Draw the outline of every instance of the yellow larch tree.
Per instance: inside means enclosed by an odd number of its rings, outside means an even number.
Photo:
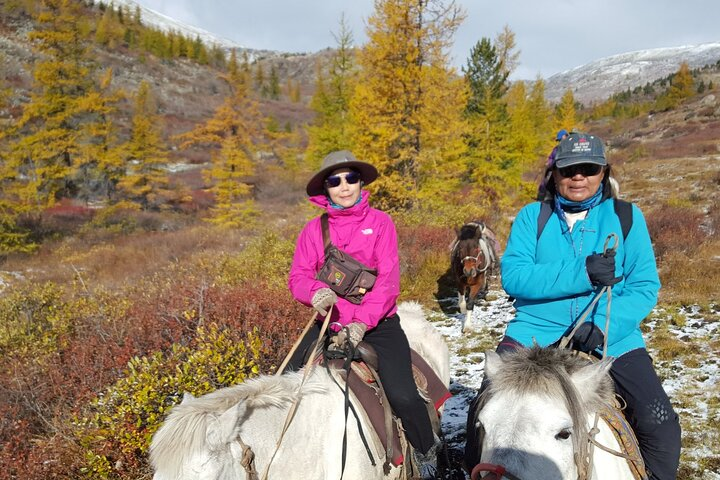
[[[545,82],[539,75],[533,83],[528,99],[528,110],[530,114],[533,132],[538,140],[535,153],[535,157],[542,158],[543,163],[553,146],[555,137],[553,112],[548,103],[545,96]]]
[[[583,127],[579,122],[576,111],[575,100],[572,90],[568,88],[563,95],[559,103],[555,109],[555,130],[563,129],[570,131],[581,131]]]
[[[511,30],[509,26],[505,25],[500,33],[497,34],[494,43],[501,68],[501,70],[506,77],[509,77],[516,69],[519,63],[520,51],[516,49],[515,33]]]
[[[157,107],[148,83],[144,80],[140,85],[134,99],[134,110],[132,120],[131,136],[124,149],[125,166],[127,173],[118,183],[118,188],[124,198],[127,198],[136,203],[144,210],[154,210],[166,208],[173,195],[169,187],[169,182],[166,169],[168,158],[168,151],[162,137],[162,124],[161,119],[157,112]]]
[[[694,81],[687,62],[682,62],[679,69],[672,78],[671,84],[666,93],[657,100],[662,110],[669,108],[675,108],[685,99],[695,95]]]
[[[464,17],[463,11],[453,3],[440,0],[376,0],[374,12],[368,20],[367,35],[369,40],[359,53],[358,62],[360,66],[356,90],[350,105],[353,129],[353,142],[356,155],[376,166],[382,175],[373,186],[376,204],[385,209],[404,210],[420,205],[419,200],[425,196],[424,206],[437,197],[434,193],[443,189],[453,189],[458,179],[457,171],[464,150],[463,135],[465,127],[462,115],[466,97],[464,84],[449,64],[448,50],[454,34]]]
[[[211,167],[205,175],[211,183],[210,189],[215,198],[215,204],[211,209],[209,221],[223,227],[238,228],[251,225],[254,217],[258,214],[252,195],[252,187],[247,180],[255,171],[254,157],[256,152],[255,143],[262,134],[264,120],[258,109],[257,102],[248,95],[248,81],[237,81],[246,77],[240,74],[236,76],[229,75],[222,77],[228,84],[231,92],[224,102],[216,111],[213,117],[193,130],[180,136],[182,149],[197,145],[204,145],[212,148]]]
[[[114,103],[120,98],[109,89],[111,75],[106,73],[98,86],[86,46],[89,28],[80,3],[68,0],[45,0],[36,13],[37,29],[29,33],[40,59],[33,65],[33,84],[29,102],[24,106],[22,115],[8,134],[10,146],[6,167],[16,175],[12,193],[17,201],[28,214],[35,215],[61,197],[78,197],[85,185],[81,184],[85,174],[78,175],[78,169],[97,169],[104,164],[103,153],[113,147],[105,143],[112,139],[107,134],[109,115],[116,110]],[[103,172],[93,172],[92,178],[103,176]]]
[[[15,180],[15,173],[7,168],[7,144],[4,139],[10,121],[0,117],[0,259],[13,252],[30,252],[36,247],[29,239],[29,232],[19,227],[17,222],[19,213],[18,209],[19,205],[14,201],[13,196],[9,194],[11,185]],[[6,88],[6,79],[0,75],[0,112],[5,109],[11,96],[11,89]],[[0,64],[4,59],[0,52]]]

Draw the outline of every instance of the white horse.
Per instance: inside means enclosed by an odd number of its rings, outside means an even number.
[[[589,443],[589,435],[595,422],[595,412],[613,403],[613,383],[608,374],[611,361],[590,363],[571,354],[569,350],[534,347],[500,355],[494,352],[486,352],[485,376],[489,382],[481,395],[475,415],[481,453],[479,466],[473,471],[472,480],[480,478],[490,479],[553,480],[601,479],[625,480],[634,478],[626,460]],[[621,448],[606,423],[600,419],[598,424],[599,432],[593,437],[597,443],[615,452],[620,452]],[[591,458],[591,465],[581,461],[579,470],[575,458]]]
[[[155,471],[154,480],[246,480],[246,472],[242,465],[244,443],[253,450],[255,467],[261,479],[271,457],[275,453],[268,472],[268,479],[337,479],[341,477],[342,442],[345,425],[344,398],[339,388],[334,384],[324,368],[314,368],[303,387],[296,413],[276,452],[276,444],[290,407],[298,396],[302,372],[271,376],[264,375],[235,386],[224,388],[198,398],[190,397],[174,407],[163,425],[154,435],[150,448],[150,460]],[[404,303],[398,307],[401,324],[412,346],[438,374],[445,384],[449,384],[449,352],[443,338],[425,319],[421,307],[415,303]],[[375,461],[373,466],[363,445],[356,422],[351,413],[347,421],[347,455],[343,479],[400,478],[402,467],[394,467],[387,476],[383,473],[384,452],[366,417],[358,407],[363,430]]]

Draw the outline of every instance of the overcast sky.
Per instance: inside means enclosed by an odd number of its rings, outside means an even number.
[[[472,46],[483,37],[494,39],[506,24],[515,32],[517,45],[521,53],[520,65],[513,79],[533,79],[539,74],[546,78],[552,75],[606,56],[639,50],[714,42],[720,42],[720,0],[455,0],[466,11],[467,17],[455,36],[455,44],[452,51],[455,67],[463,66]],[[366,21],[373,10],[373,0],[136,0],[145,6],[183,22],[201,28],[250,48],[276,50],[287,52],[312,52],[337,45],[332,34],[338,32],[340,16],[343,12],[357,44],[364,44]]]

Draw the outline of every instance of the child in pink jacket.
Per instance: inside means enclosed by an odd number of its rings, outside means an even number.
[[[324,158],[320,171],[311,178],[306,189],[311,202],[327,212],[331,242],[339,249],[370,268],[377,270],[377,277],[373,287],[364,295],[360,304],[355,304],[339,296],[316,276],[323,264],[325,255],[320,216],[306,224],[299,236],[289,276],[289,290],[298,301],[317,310],[321,317],[333,306],[331,321],[346,327],[349,340],[354,345],[363,341],[373,346],[378,356],[379,374],[394,412],[401,418],[408,440],[420,454],[420,459],[429,463],[437,448],[437,441],[432,429],[425,404],[419,395],[412,374],[409,343],[400,325],[396,304],[400,291],[399,285],[400,277],[396,228],[389,215],[371,207],[368,202],[369,193],[361,188],[376,179],[379,173],[372,165],[359,161],[348,151],[336,151]],[[288,364],[288,369],[295,370],[301,367],[313,341],[317,339],[323,318],[319,319],[302,340]]]

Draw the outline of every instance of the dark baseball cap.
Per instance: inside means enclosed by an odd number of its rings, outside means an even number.
[[[607,165],[603,142],[598,136],[577,132],[572,132],[569,136],[565,138],[559,143],[554,166],[557,168],[562,168],[577,164],[588,163],[598,164],[603,166]]]

